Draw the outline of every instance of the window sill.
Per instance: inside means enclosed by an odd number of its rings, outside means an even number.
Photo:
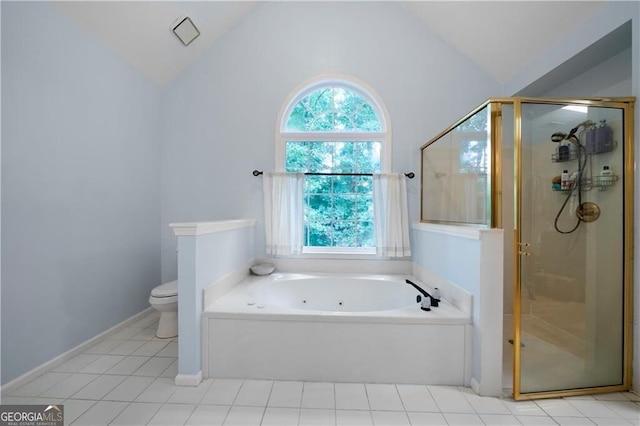
[[[305,247],[302,254],[298,255],[284,256],[278,256],[284,258],[313,259],[363,259],[368,260],[375,259],[380,260],[389,258],[383,257],[376,256],[375,249],[373,248],[364,249],[360,248],[350,248],[346,247],[338,248],[314,247]]]

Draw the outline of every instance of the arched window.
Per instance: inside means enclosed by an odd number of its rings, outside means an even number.
[[[306,173],[304,194],[305,209],[304,252],[374,252],[375,240],[373,217],[372,173],[389,172],[390,156],[390,124],[387,113],[378,96],[364,83],[346,77],[321,77],[305,84],[293,92],[278,118],[276,166],[281,171]]]

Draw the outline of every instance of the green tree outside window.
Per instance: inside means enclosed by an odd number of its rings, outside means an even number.
[[[292,108],[285,127],[285,132],[308,133],[318,136],[307,140],[287,140],[285,147],[285,171],[290,172],[341,173],[379,173],[381,166],[381,140],[350,140],[347,134],[362,132],[381,132],[381,125],[375,110],[361,94],[348,88],[337,86],[327,86],[315,90],[305,96]],[[310,247],[374,247],[372,176],[306,176],[304,189],[305,217],[305,230],[304,245]],[[329,132],[333,135],[346,133],[344,140],[322,140],[324,132]]]

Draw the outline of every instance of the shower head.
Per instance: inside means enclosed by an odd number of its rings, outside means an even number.
[[[557,133],[553,133],[551,137],[551,141],[557,143],[563,141],[567,136],[567,134],[562,132],[555,132]]]

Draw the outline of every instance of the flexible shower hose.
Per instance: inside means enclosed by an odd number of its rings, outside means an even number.
[[[578,164],[579,166],[578,175],[576,179],[575,185],[572,189],[568,194],[564,202],[558,212],[555,218],[554,223],[554,227],[556,231],[562,234],[568,234],[572,233],[578,229],[582,221],[581,219],[577,217],[577,221],[574,227],[568,231],[564,231],[559,228],[558,223],[560,217],[562,213],[570,199],[573,195],[574,191],[578,190],[578,209],[582,204],[582,177],[586,166],[587,158],[586,151],[582,144],[578,143]],[[581,150],[585,150],[584,161],[581,165]]]

